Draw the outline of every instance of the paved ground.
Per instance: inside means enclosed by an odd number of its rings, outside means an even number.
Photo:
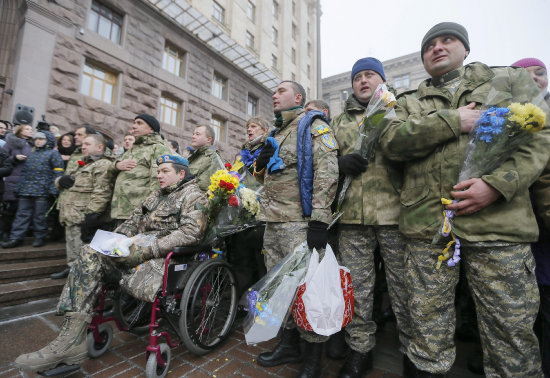
[[[228,341],[217,350],[205,356],[197,357],[186,351],[184,346],[173,349],[169,377],[226,377],[230,376],[259,377],[295,377],[299,365],[291,365],[264,369],[255,362],[257,354],[271,348],[275,341],[267,342],[257,346],[246,346],[241,327],[237,325]],[[0,322],[0,377],[33,377],[37,375],[24,373],[13,367],[12,362],[20,353],[33,351],[45,345],[54,338],[63,318],[56,316],[51,311],[15,320]],[[81,370],[68,376],[70,377],[139,377],[144,375],[146,362],[145,358],[146,336],[139,337],[129,333],[115,331],[114,340],[109,350],[101,358],[88,360],[81,365]],[[377,345],[374,352],[374,370],[366,377],[399,377],[401,373],[401,356],[397,350],[397,336],[394,324],[390,323],[377,334]],[[460,344],[457,362],[449,377],[478,377],[466,371],[464,357],[468,352],[469,344]],[[336,377],[342,362],[324,358],[323,363],[323,377]]]

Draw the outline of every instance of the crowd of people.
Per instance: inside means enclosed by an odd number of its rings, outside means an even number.
[[[247,139],[238,155],[244,166],[240,174],[247,187],[260,192],[262,224],[226,238],[229,258],[235,270],[239,295],[305,240],[310,248],[317,248],[321,259],[328,241],[334,248],[340,263],[350,269],[355,292],[355,311],[351,323],[330,339],[298,327],[290,316],[274,349],[260,354],[256,360],[262,367],[301,362],[299,377],[320,377],[323,345],[326,341],[339,346],[328,350],[331,358],[345,358],[339,377],[361,377],[371,370],[376,327],[373,317],[375,274],[374,252],[378,249],[384,265],[389,297],[396,318],[404,377],[444,377],[455,361],[456,287],[462,273],[472,294],[483,358],[481,369],[488,377],[550,377],[550,134],[549,123],[489,174],[457,182],[469,136],[485,105],[508,106],[512,101],[531,102],[542,98],[540,105],[547,113],[550,102],[546,65],[536,58],[521,59],[510,66],[493,68],[478,62],[463,64],[471,49],[466,28],[450,21],[432,26],[421,42],[422,61],[429,76],[417,89],[398,96],[394,117],[386,121],[372,160],[367,160],[355,150],[362,118],[377,86],[386,82],[384,67],[375,57],[361,58],[351,68],[352,93],[346,101],[344,111],[331,120],[328,105],[319,100],[307,101],[303,86],[293,81],[282,81],[273,93],[274,124],[256,116],[246,123]],[[4,145],[0,150],[0,173],[4,178],[3,215],[4,249],[20,245],[31,223],[35,246],[43,245],[46,235],[46,213],[56,193],[59,221],[65,228],[68,268],[53,278],[68,277],[56,310],[66,317],[58,337],[41,350],[17,357],[17,367],[41,372],[62,363],[78,363],[86,357],[86,332],[102,282],[114,271],[125,272],[144,261],[165,256],[174,246],[199,244],[206,230],[206,215],[195,206],[206,205],[210,176],[226,165],[215,147],[215,133],[209,125],[196,126],[183,158],[179,145],[161,138],[159,122],[151,115],[139,114],[123,140],[123,153],[117,154],[102,135],[87,125],[60,136],[54,150],[55,135],[46,130],[34,132],[30,125],[0,128]],[[114,260],[96,253],[88,245],[97,229],[109,224],[114,231],[129,236],[146,233],[156,236],[150,244],[131,246],[130,256]],[[449,240],[431,242],[439,230],[442,210],[454,210],[453,230],[461,241],[461,262],[455,266],[435,267],[440,253]],[[337,227],[329,229],[338,188],[345,176],[354,177],[345,195]],[[454,202],[443,206],[441,198],[454,198]],[[490,91],[493,103],[486,104]]]

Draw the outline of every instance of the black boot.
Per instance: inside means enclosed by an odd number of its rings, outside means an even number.
[[[40,247],[45,245],[46,244],[45,239],[41,238],[36,238],[33,243],[32,246],[33,247]]]
[[[66,278],[68,275],[70,270],[67,266],[67,268],[61,272],[54,273],[50,275],[50,278],[53,279],[59,279]]]
[[[296,363],[302,360],[299,342],[300,342],[300,337],[297,329],[284,329],[282,335],[281,339],[279,342],[271,352],[265,352],[260,354],[257,359],[258,363],[262,366],[266,367],[270,367],[288,363]]]
[[[305,342],[305,357],[300,370],[297,376],[299,378],[316,378],[321,377],[322,367],[321,361],[323,348],[324,343],[315,343]]]
[[[326,343],[327,347],[327,356],[332,359],[340,360],[345,358],[348,353],[350,349],[345,340],[345,331],[344,329],[332,335]]]
[[[346,359],[344,364],[340,370],[338,376],[341,378],[360,378],[366,375],[373,368],[372,357],[372,351],[365,353],[361,353],[353,349]]]
[[[2,248],[13,248],[19,246],[23,244],[23,240],[11,239],[6,242],[2,243]]]

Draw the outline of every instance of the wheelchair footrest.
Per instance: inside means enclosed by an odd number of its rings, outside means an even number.
[[[72,372],[80,370],[80,366],[79,364],[75,364],[73,365],[60,365],[52,369],[39,373],[41,375],[45,377],[52,377],[60,375],[72,373]]]

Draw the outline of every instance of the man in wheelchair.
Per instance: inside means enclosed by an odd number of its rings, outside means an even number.
[[[158,168],[157,176],[160,189],[150,194],[139,208],[135,209],[131,217],[114,231],[130,237],[139,234],[155,235],[155,239],[148,246],[130,246],[130,256],[120,258],[105,256],[85,245],[71,269],[57,307],[59,314],[64,314],[65,318],[57,337],[45,347],[36,352],[20,355],[14,363],[18,368],[39,372],[51,369],[60,364],[76,364],[86,359],[87,353],[86,337],[88,325],[91,321],[94,304],[104,282],[112,282],[131,269],[147,260],[166,256],[173,247],[198,244],[202,239],[207,223],[206,215],[203,211],[194,209],[196,204],[208,205],[206,194],[200,190],[193,175],[189,171],[187,159],[174,155],[163,155],[157,158]]]

